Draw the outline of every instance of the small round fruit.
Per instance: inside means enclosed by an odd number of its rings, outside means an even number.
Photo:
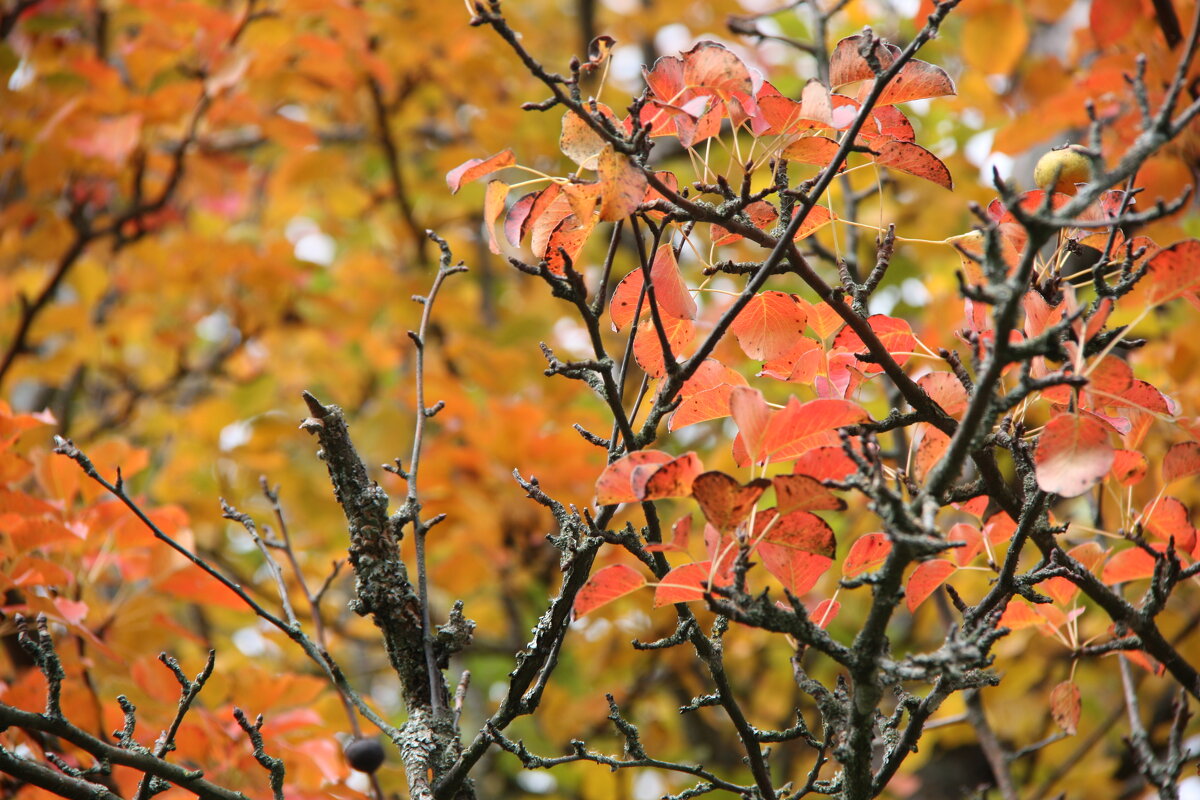
[[[1092,177],[1092,165],[1083,148],[1078,145],[1071,145],[1045,153],[1037,162],[1034,172],[1034,181],[1041,189],[1050,189],[1053,184],[1053,191],[1073,195],[1076,191],[1076,184],[1089,182]]]
[[[354,740],[347,744],[344,751],[348,763],[351,768],[360,772],[371,773],[375,772],[384,761],[385,753],[383,748],[377,740],[372,738],[362,738]]]

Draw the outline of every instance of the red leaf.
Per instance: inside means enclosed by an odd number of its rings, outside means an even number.
[[[1141,481],[1147,473],[1149,465],[1145,455],[1138,451],[1119,449],[1115,451],[1113,465],[1109,474],[1122,485],[1127,487],[1135,485]]]
[[[842,564],[842,573],[844,578],[852,578],[880,567],[884,564],[892,548],[890,541],[883,532],[866,533],[857,539],[851,546]]]
[[[775,413],[767,427],[762,443],[763,457],[772,462],[794,458],[813,447],[832,444],[839,441],[835,431],[839,428],[864,422],[870,419],[866,411],[853,402],[839,399],[818,399],[801,404],[794,395],[783,409]]]
[[[729,327],[743,350],[749,357],[758,360],[769,360],[787,353],[801,337],[808,317],[796,296],[777,291],[765,291],[751,297]]]
[[[798,511],[779,517],[773,508],[755,515],[755,539],[761,531],[767,531],[757,549],[765,568],[795,595],[801,595],[809,591],[821,575],[832,565],[836,544],[833,532],[823,520],[810,513]]]
[[[703,465],[695,452],[689,452],[662,465],[647,464],[636,467],[631,475],[631,488],[639,500],[651,500],[674,497],[686,497],[691,495],[693,481],[703,470]]]
[[[1050,694],[1050,700],[1051,714],[1059,728],[1067,734],[1072,736],[1076,733],[1081,711],[1081,696],[1079,688],[1073,681],[1065,681],[1055,685]]]
[[[756,201],[746,206],[745,213],[755,227],[761,230],[766,230],[772,226],[778,218],[778,211],[773,205],[766,201]],[[722,246],[734,243],[743,239],[742,235],[731,232],[722,226],[713,224],[711,236],[713,246]]]
[[[1173,538],[1178,551],[1190,553],[1196,542],[1196,531],[1191,522],[1187,507],[1175,497],[1162,497],[1153,506],[1142,520],[1143,527],[1153,535],[1165,541]]]
[[[576,597],[573,610],[576,618],[580,617],[595,609],[645,586],[647,582],[642,574],[630,567],[622,564],[616,564],[604,568],[591,575],[587,582],[579,591]]]
[[[708,590],[712,561],[703,561],[684,565],[673,569],[662,578],[655,590],[654,607],[702,599]],[[714,577],[712,585],[728,585],[719,574]]]
[[[682,55],[683,67],[683,79],[688,88],[699,88],[711,90],[720,96],[727,99],[737,92],[748,94],[754,89],[749,71],[740,58],[720,44],[710,41],[702,41]]]
[[[1162,463],[1163,484],[1169,483],[1184,477],[1189,477],[1200,473],[1200,443],[1194,442],[1183,442],[1172,445],[1165,456]]]
[[[923,480],[927,477],[948,450],[951,440],[949,435],[929,424],[921,423],[915,426],[920,435],[915,453],[912,460],[912,469],[913,475],[918,481]]]
[[[505,238],[515,247],[519,247],[524,234],[525,226],[535,202],[542,193],[538,192],[533,192],[523,196],[510,207],[504,223]]]
[[[1050,420],[1039,437],[1034,453],[1035,471],[1038,485],[1043,490],[1064,497],[1074,497],[1084,493],[1105,477],[1114,461],[1115,453],[1109,442],[1109,432],[1103,423],[1093,417],[1080,414],[1062,414]]]
[[[794,162],[824,167],[832,161],[839,150],[840,145],[831,139],[819,136],[802,137],[790,144],[783,151],[783,157]]]
[[[868,62],[860,53],[860,46],[863,41],[863,34],[856,34],[839,40],[830,57],[830,84],[835,87],[864,80],[874,79],[875,74]],[[896,46],[881,40],[875,48],[875,52],[880,68],[886,70],[893,64],[901,51]]]
[[[945,70],[937,66],[914,58],[904,65],[899,73],[885,88],[876,105],[884,106],[917,100],[956,94],[955,85]],[[866,85],[860,91],[860,101],[870,90],[870,85]]]
[[[965,411],[968,403],[968,396],[966,390],[956,376],[949,372],[934,372],[923,376],[916,382],[949,416],[956,417]]]
[[[983,549],[983,537],[981,531],[975,526],[965,523],[958,523],[953,525],[947,535],[947,540],[951,542],[965,542],[965,547],[955,548],[952,552],[955,560],[959,566],[965,566],[971,563],[974,559]]]
[[[596,482],[596,500],[599,505],[610,505],[618,503],[634,502],[638,499],[631,486],[632,475],[635,468],[645,464],[664,464],[672,460],[672,456],[664,452],[655,450],[643,450],[631,453],[613,462],[607,466]]]
[[[833,217],[829,209],[821,205],[814,205],[810,210],[798,229],[794,237],[794,241],[799,241],[811,235],[824,226],[830,223]]]
[[[683,552],[687,551],[693,524],[693,519],[690,513],[677,520],[672,527],[672,539],[669,543],[659,544],[649,544],[644,548],[649,552],[661,552],[676,551]]]
[[[811,338],[801,337],[787,353],[764,362],[760,375],[784,381],[811,384],[816,376],[823,369],[824,351],[820,344]]]
[[[682,402],[669,418],[668,429],[673,431],[694,423],[728,416],[730,412],[729,398],[734,386],[746,386],[746,380],[740,373],[725,366],[714,359],[706,359],[689,380],[684,383],[679,392]]]
[[[808,475],[821,480],[842,480],[857,472],[858,466],[846,453],[841,445],[820,446],[800,455],[793,468],[794,473]]]
[[[1112,584],[1151,578],[1154,573],[1156,561],[1152,556],[1140,547],[1135,546],[1115,554],[1105,563],[1100,579],[1107,584]]]
[[[916,341],[909,324],[905,320],[880,314],[868,316],[867,323],[898,364],[902,365],[907,361]],[[854,330],[847,326],[835,338],[834,345],[855,354],[867,352],[866,345]],[[868,374],[882,372],[882,366],[866,361],[858,361],[858,368]]]
[[[808,609],[809,618],[821,629],[825,629],[837,616],[841,609],[841,603],[832,599],[825,599],[818,603],[812,608]]]
[[[1055,600],[1059,604],[1065,606],[1074,598],[1078,591],[1078,587],[1065,577],[1053,577],[1039,584],[1038,589]],[[1066,554],[1091,571],[1100,562],[1105,553],[1098,543],[1092,542],[1087,542],[1070,549]]]
[[[572,214],[564,218],[549,237],[543,257],[550,272],[555,275],[562,276],[566,274],[567,258],[573,263],[581,252],[596,224],[595,216],[581,220]]]
[[[878,165],[901,171],[929,181],[949,190],[953,190],[953,180],[948,169],[940,159],[928,150],[912,142],[893,140],[871,146],[878,153],[873,157]]]
[[[845,501],[834,495],[816,479],[807,475],[776,475],[772,480],[776,493],[777,510],[784,515],[794,511],[829,510],[840,511],[846,508]]]
[[[832,565],[833,559],[800,550],[764,543],[758,548],[764,567],[786,587],[788,591],[795,595],[802,595],[811,590],[818,580]]]
[[[446,177],[447,183],[452,193],[456,193],[463,184],[473,181],[516,163],[514,153],[510,148],[484,159],[470,159],[449,172]]]
[[[666,369],[662,344],[654,324],[653,320],[646,320],[639,324],[635,335],[633,353],[636,361],[649,376],[657,378],[666,375]],[[661,320],[672,356],[678,361],[684,349],[693,341],[695,334],[695,327],[689,319],[678,319],[668,316],[662,316]]]
[[[722,472],[711,471],[702,474],[694,480],[692,494],[699,504],[706,519],[721,533],[727,533],[738,527],[749,515],[765,490],[771,486],[771,482],[761,478],[744,485],[740,484],[736,479]]]
[[[836,541],[833,531],[823,519],[806,511],[794,511],[780,515],[776,508],[756,512],[752,539],[762,538],[758,548],[767,543],[832,559],[836,550]]]
[[[906,604],[911,613],[940,586],[957,568],[954,563],[943,559],[933,559],[919,564],[909,578],[906,587]]]
[[[680,319],[696,319],[697,305],[681,276],[672,245],[666,244],[658,249],[651,266],[651,282],[660,312],[668,316]],[[639,266],[622,279],[614,292],[610,305],[610,313],[614,330],[618,331],[634,320],[644,284],[643,269]],[[650,313],[648,297],[642,300],[641,314]]]

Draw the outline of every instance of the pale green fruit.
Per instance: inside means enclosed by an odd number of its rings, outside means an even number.
[[[1089,182],[1093,176],[1091,160],[1082,152],[1083,148],[1077,145],[1070,146],[1048,152],[1039,159],[1034,170],[1034,180],[1038,187],[1049,190],[1053,184],[1053,191],[1073,195],[1076,191],[1076,184]]]

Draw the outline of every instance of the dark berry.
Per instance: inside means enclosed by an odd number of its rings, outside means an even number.
[[[352,740],[345,748],[345,756],[350,767],[355,770],[367,773],[372,773],[377,770],[382,763],[385,755],[383,747],[376,739],[370,738]]]

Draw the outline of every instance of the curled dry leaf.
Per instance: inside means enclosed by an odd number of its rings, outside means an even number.
[[[1079,688],[1073,681],[1066,681],[1056,685],[1052,690],[1050,696],[1051,713],[1056,723],[1062,731],[1069,735],[1076,734],[1081,711],[1081,696]]]

